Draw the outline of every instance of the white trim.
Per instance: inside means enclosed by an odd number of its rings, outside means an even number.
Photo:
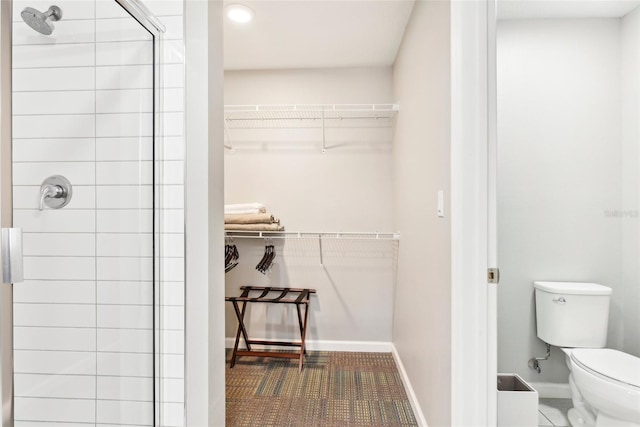
[[[407,373],[395,346],[392,343],[392,354],[396,363],[399,372],[401,377],[402,382],[410,402],[414,415],[419,426],[424,427],[428,427],[427,423],[416,396]]]
[[[567,399],[571,398],[571,394],[570,387],[568,383],[561,383],[539,382],[529,382],[528,384],[537,391],[540,398],[562,398]]]
[[[488,201],[489,179],[488,170],[489,104],[488,65],[489,51],[488,26],[489,0],[468,1],[451,0],[451,9],[451,240],[452,269],[451,352],[451,425],[494,426],[497,420],[496,370],[493,331],[495,312],[492,313],[495,288],[487,284],[488,250]]]
[[[330,351],[353,352],[381,352],[388,353],[394,351],[394,345],[390,342],[360,341],[343,341],[321,340],[306,340],[306,348],[311,351]],[[226,348],[233,348],[235,341],[235,337],[227,337],[225,340],[225,344]],[[256,346],[259,348],[266,348],[270,349],[283,348],[281,347]],[[244,348],[242,338],[240,342],[240,347]],[[282,340],[282,341],[289,342],[294,340]],[[263,338],[255,338],[259,340],[263,340]]]

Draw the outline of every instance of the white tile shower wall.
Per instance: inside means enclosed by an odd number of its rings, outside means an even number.
[[[16,426],[51,425],[152,425],[153,417],[152,303],[153,299],[151,214],[153,160],[151,146],[153,67],[147,34],[125,17],[113,0],[61,0],[56,3],[64,10],[64,20],[58,23],[53,37],[41,36],[24,26],[18,12],[28,5],[45,11],[50,5],[42,0],[16,0],[14,6],[14,225],[24,229],[25,267],[27,278],[15,291]],[[157,426],[182,426],[184,417],[184,341],[183,126],[183,71],[182,0],[157,0],[145,2],[166,26],[160,83],[166,90],[160,105],[165,127],[156,150],[157,168],[160,183],[155,188],[161,222],[156,250],[160,255],[159,375],[161,390]],[[75,187],[72,201],[64,210],[37,210],[39,186],[44,177],[55,174],[66,175]]]

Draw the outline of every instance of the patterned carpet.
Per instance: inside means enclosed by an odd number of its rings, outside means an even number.
[[[308,352],[302,373],[298,373],[298,360],[249,357],[239,357],[234,368],[229,370],[230,351],[228,351],[226,373],[226,426],[341,426],[417,426],[416,421],[392,356],[388,353]]]

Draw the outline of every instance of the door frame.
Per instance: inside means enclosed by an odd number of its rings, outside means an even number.
[[[495,21],[496,0],[451,0],[451,227],[452,255],[451,408],[451,426],[495,426],[497,422],[497,393],[496,386],[497,364],[497,292],[496,285],[487,282],[487,267],[497,267],[495,191],[496,166],[495,161],[496,96],[495,89]]]

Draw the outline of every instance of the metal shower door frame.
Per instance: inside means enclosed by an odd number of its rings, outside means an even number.
[[[12,172],[12,60],[13,0],[0,0],[0,227],[9,228],[13,226],[13,210],[12,195],[13,191]],[[0,423],[0,427],[14,427],[14,389],[13,378],[14,374],[13,351],[13,284],[0,284]],[[138,0],[114,0],[148,31],[153,36],[154,50],[154,116],[154,140],[160,133],[160,120],[155,120],[159,115],[159,100],[157,95],[159,91],[158,69],[161,50],[160,41],[166,27]],[[158,410],[156,405],[154,417],[157,421]],[[158,375],[156,367],[153,375]],[[157,399],[158,388],[154,392]]]

